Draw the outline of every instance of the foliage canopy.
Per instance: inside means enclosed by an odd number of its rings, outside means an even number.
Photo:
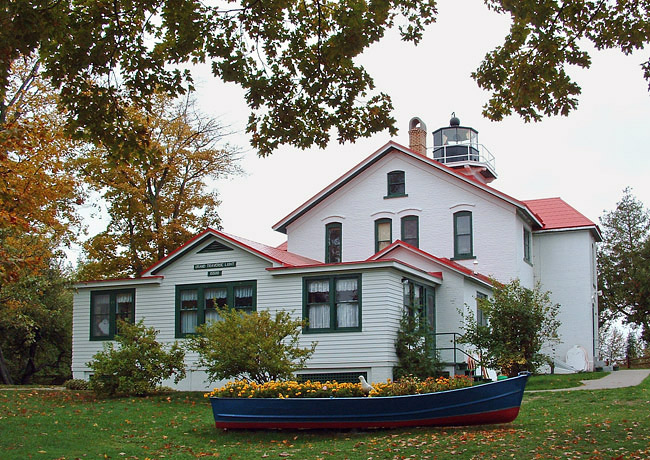
[[[479,324],[471,310],[466,313],[461,312],[463,335],[459,341],[474,346],[480,353],[481,365],[500,370],[504,375],[515,376],[522,371],[535,372],[540,365],[549,362],[549,357],[542,353],[542,347],[558,341],[557,330],[560,322],[556,319],[560,306],[551,302],[549,292],[541,292],[539,284],[532,290],[521,286],[520,280],[516,279],[505,285],[494,282],[492,298],[477,298],[478,305],[487,321],[487,325]]]
[[[72,130],[107,145],[115,156],[137,153],[129,146],[146,144],[150,135],[133,120],[124,119],[128,100],[142,104],[155,89],[174,96],[194,87],[189,69],[192,64],[210,62],[215,77],[241,85],[251,112],[247,128],[253,146],[262,157],[271,153],[282,143],[302,148],[326,145],[334,131],[339,142],[351,141],[386,129],[395,134],[390,96],[376,91],[372,77],[354,59],[382,38],[386,30],[398,25],[403,39],[417,43],[422,37],[424,28],[436,20],[436,0],[410,1],[327,0],[274,2],[251,0],[204,3],[193,0],[117,0],[110,2],[53,2],[46,0],[11,2],[0,11],[0,42],[4,43],[3,59],[0,63],[0,93],[7,89],[8,62],[38,50],[53,84],[62,87],[62,101],[72,113]],[[473,75],[479,86],[492,93],[483,114],[496,121],[515,112],[527,120],[537,120],[546,115],[566,114],[576,107],[580,88],[565,71],[568,66],[590,67],[590,58],[585,43],[600,49],[619,49],[626,54],[645,46],[650,38],[649,4],[642,1],[525,1],[485,0],[491,10],[511,17],[511,28],[502,45],[487,54]],[[646,79],[650,77],[650,60],[642,64]]]
[[[220,320],[198,326],[197,335],[189,337],[188,348],[199,354],[198,365],[204,367],[211,381],[233,378],[244,378],[260,383],[276,380],[286,380],[291,378],[296,370],[302,369],[315,350],[316,342],[306,348],[299,347],[299,337],[303,325],[301,321],[292,319],[289,313],[279,310],[273,319],[268,311],[254,312],[246,314],[233,309],[220,309]]]

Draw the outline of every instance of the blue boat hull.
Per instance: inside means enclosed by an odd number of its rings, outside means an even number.
[[[244,429],[273,428],[299,429],[334,428],[379,428],[409,426],[443,426],[506,423],[513,421],[518,415],[528,374],[512,378],[466,388],[426,394],[390,397],[332,398],[291,398],[287,399],[265,398],[210,398],[217,428],[240,428]]]

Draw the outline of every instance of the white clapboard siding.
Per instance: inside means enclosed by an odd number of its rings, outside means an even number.
[[[575,230],[573,231],[559,231],[535,234],[534,239],[536,275],[541,284],[542,291],[550,291],[552,302],[560,304],[560,312],[557,319],[561,322],[559,333],[562,339],[562,343],[554,345],[555,357],[564,361],[568,350],[575,345],[583,347],[587,353],[589,362],[593,364],[595,351],[597,347],[598,301],[595,261],[594,237],[590,230]]]

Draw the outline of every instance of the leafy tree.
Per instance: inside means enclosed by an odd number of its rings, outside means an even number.
[[[70,121],[78,133],[88,135],[110,147],[116,157],[142,152],[131,147],[146,145],[149,135],[135,123],[124,123],[126,101],[134,100],[142,104],[155,88],[173,96],[193,87],[190,72],[181,70],[181,66],[211,60],[213,73],[224,81],[237,83],[246,90],[246,100],[252,112],[247,129],[260,155],[268,155],[282,142],[303,148],[313,145],[325,146],[332,128],[337,128],[339,141],[353,140],[392,126],[390,98],[384,94],[371,94],[374,88],[373,80],[362,67],[354,63],[353,59],[399,21],[403,39],[416,42],[421,38],[423,26],[434,20],[435,2],[402,0],[371,2],[354,0],[269,2],[259,1],[204,3],[193,0],[117,0],[110,2],[57,2],[34,0],[30,2],[13,2],[2,9],[0,20],[12,26],[0,32],[0,42],[5,43],[4,54],[13,57],[39,50],[52,81],[62,87],[63,102],[74,114]],[[4,69],[0,68],[0,87]]]
[[[557,333],[559,322],[556,318],[559,311],[559,305],[551,302],[549,292],[542,293],[538,284],[533,290],[521,286],[520,281],[516,279],[507,284],[493,283],[493,298],[478,298],[477,301],[487,322],[487,326],[479,324],[471,311],[466,314],[461,312],[463,335],[460,342],[470,344],[481,352],[482,365],[499,370],[505,375],[515,376],[522,371],[534,371],[541,365],[550,361],[541,351],[543,346],[550,343],[559,341]]]
[[[273,2],[252,0],[207,3],[190,0],[117,0],[110,2],[74,2],[35,0],[9,3],[0,10],[2,57],[0,64],[0,96],[6,87],[8,61],[39,50],[52,82],[62,87],[63,103],[72,111],[71,128],[108,146],[115,157],[137,154],[148,141],[148,132],[124,117],[128,99],[143,103],[155,88],[175,95],[193,87],[188,64],[210,61],[215,77],[243,86],[251,113],[247,128],[253,145],[264,157],[284,142],[302,148],[326,145],[334,129],[340,142],[371,135],[386,128],[395,133],[390,96],[375,92],[373,78],[353,60],[372,44],[382,38],[386,30],[399,23],[403,40],[419,42],[425,26],[435,21],[436,1],[391,0],[382,2],[363,0]],[[503,44],[488,53],[472,77],[492,95],[483,112],[494,121],[515,112],[527,120],[537,120],[546,115],[565,115],[576,107],[580,88],[567,74],[566,66],[590,67],[590,57],[584,47],[620,49],[625,54],[644,47],[650,39],[650,22],[647,3],[640,1],[523,1],[486,0],[488,8],[511,17],[511,28]],[[642,65],[646,78],[650,80],[650,60]]]
[[[650,339],[650,212],[632,194],[630,189],[626,188],[622,199],[618,202],[615,210],[605,213],[600,220],[603,237],[598,253],[598,280],[602,295],[600,302],[600,323],[605,324],[620,316],[627,323],[641,327],[642,338],[647,341]]]
[[[424,379],[436,375],[440,370],[441,366],[435,348],[435,339],[426,321],[422,321],[420,317],[406,308],[400,321],[400,325],[395,342],[395,348],[398,359],[398,365],[394,367],[393,372],[395,380],[408,376]]]
[[[268,311],[244,314],[236,310],[223,309],[219,312],[221,320],[199,326],[197,335],[190,337],[188,344],[189,349],[200,354],[198,365],[204,367],[211,381],[233,378],[245,378],[260,383],[275,380],[283,380],[291,378],[296,370],[302,369],[315,350],[317,343],[312,343],[311,347],[303,348],[299,347],[299,338],[303,323],[294,319],[285,311],[277,312],[273,319]]]
[[[84,244],[84,260],[80,267],[80,276],[89,279],[108,277],[137,276],[154,262],[161,259],[196,233],[208,227],[218,228],[220,221],[216,209],[220,203],[216,189],[209,190],[207,179],[215,179],[239,172],[237,164],[237,150],[228,145],[220,146],[226,133],[217,120],[203,116],[196,110],[193,100],[188,98],[175,102],[163,94],[154,94],[150,109],[129,107],[129,117],[136,119],[154,135],[146,148],[135,157],[112,161],[106,149],[97,149],[80,159],[79,164],[92,188],[99,192],[108,203],[108,212],[111,218],[106,230],[93,237]]]
[[[164,346],[156,340],[157,332],[153,327],[146,327],[141,319],[136,325],[118,319],[118,333],[115,337],[115,342],[104,342],[103,350],[94,355],[92,361],[86,364],[93,370],[93,376],[90,383],[91,389],[100,395],[111,396],[120,394],[125,395],[144,395],[152,392],[161,384],[163,380],[173,378],[176,384],[186,376],[184,361],[185,352],[176,341],[166,350]]]
[[[610,2],[595,0],[563,1],[554,0],[543,2],[528,0],[521,1],[485,0],[488,7],[496,12],[509,15],[511,19],[510,31],[503,44],[488,53],[473,76],[480,87],[490,92],[491,96],[483,111],[484,115],[493,120],[500,120],[514,111],[527,121],[538,121],[545,115],[566,115],[577,107],[580,88],[565,71],[568,66],[590,68],[591,58],[585,48],[592,46],[598,49],[619,49],[626,55],[643,48],[650,40],[650,5],[644,1],[615,0]],[[642,65],[645,79],[650,81],[650,59]]]
[[[35,271],[31,267],[27,269],[13,282],[5,284],[0,290],[0,301],[3,306],[0,318],[0,357],[5,360],[4,370],[8,375],[1,379],[6,383],[30,384],[34,378],[44,373],[55,375],[62,381],[70,377],[72,323],[72,297],[69,274],[62,267],[61,260],[51,259],[47,269]]]
[[[64,131],[65,114],[57,109],[57,94],[42,77],[39,60],[29,57],[22,57],[9,63],[0,103],[0,318],[3,338],[0,342],[0,380],[8,384],[14,380],[29,381],[34,373],[48,361],[43,354],[47,343],[55,347],[69,343],[68,339],[48,339],[48,332],[42,328],[47,325],[52,327],[52,336],[69,328],[63,318],[55,318],[55,312],[66,308],[57,304],[63,294],[57,289],[50,299],[43,295],[61,284],[56,278],[65,278],[56,264],[57,249],[73,240],[80,223],[74,207],[84,199],[71,163],[81,147],[67,137]],[[69,349],[62,355],[57,354],[49,364],[55,365],[70,357]],[[17,351],[14,346],[26,348]]]
[[[626,343],[629,339],[629,334],[627,338],[621,329],[615,326],[608,325],[599,328],[598,334],[599,336],[599,351],[602,358],[612,364],[625,358],[626,354]]]

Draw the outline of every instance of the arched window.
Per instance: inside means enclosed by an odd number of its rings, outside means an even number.
[[[405,175],[404,171],[392,171],[387,174],[387,194],[386,198],[395,197],[399,197],[406,196],[405,187]]]
[[[418,216],[406,216],[401,219],[401,240],[404,242],[416,247],[419,247],[419,220]]]
[[[340,263],[342,260],[342,224],[337,222],[326,224],[326,246],[325,263]]]
[[[472,222],[472,213],[469,211],[459,211],[454,214],[454,258],[458,259],[473,258],[473,245]]]
[[[392,242],[392,220],[388,218],[383,218],[375,221],[375,252],[378,252],[389,246]]]

